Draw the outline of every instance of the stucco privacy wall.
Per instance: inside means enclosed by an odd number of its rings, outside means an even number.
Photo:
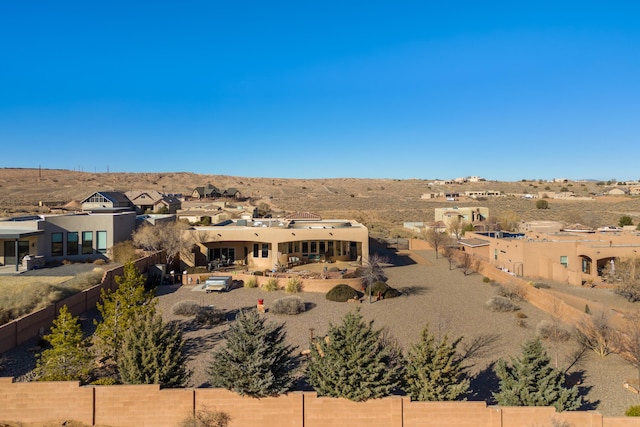
[[[78,315],[92,309],[100,299],[100,293],[102,289],[114,290],[116,286],[115,277],[123,275],[123,267],[119,266],[105,272],[100,284],[73,295],[56,303],[0,326],[0,353],[6,352],[38,335],[41,330],[48,331],[62,306],[67,305],[72,315]],[[157,253],[140,259],[135,262],[136,267],[143,273],[152,265],[162,261],[161,254]]]
[[[76,382],[50,382],[14,383],[11,378],[0,378],[0,421],[37,422],[60,420],[77,420],[89,425],[106,425],[114,427],[174,427],[196,408],[223,411],[231,416],[231,427],[333,427],[347,425],[351,427],[511,427],[552,425],[553,421],[559,422],[566,421],[572,425],[584,427],[625,427],[640,426],[640,417],[605,417],[594,411],[557,413],[550,407],[508,407],[488,406],[483,402],[412,402],[406,397],[391,397],[358,403],[343,399],[319,397],[313,392],[296,392],[276,398],[255,399],[241,396],[223,389],[161,389],[156,385],[81,386]]]

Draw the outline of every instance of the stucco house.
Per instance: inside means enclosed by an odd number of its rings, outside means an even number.
[[[169,214],[175,214],[181,207],[181,202],[177,197],[164,194],[154,190],[133,190],[125,192],[125,195],[132,203],[136,207],[136,211],[140,214],[147,212],[157,212],[163,208],[165,208]]]
[[[195,241],[191,257],[183,260],[188,266],[206,266],[212,263],[236,264],[257,270],[271,269],[277,266],[287,266],[297,262],[312,262],[323,261],[330,262],[340,260],[351,261],[368,259],[369,249],[368,229],[363,225],[353,220],[291,219],[278,218],[256,219],[229,220],[213,226],[197,226],[185,231],[185,238]]]

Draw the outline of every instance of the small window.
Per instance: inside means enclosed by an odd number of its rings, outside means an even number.
[[[92,254],[93,252],[93,232],[89,231],[85,232],[82,232],[82,254]]]
[[[267,258],[268,256],[268,249],[269,245],[267,243],[263,243],[262,246],[262,258]]]
[[[317,253],[317,243],[316,241],[312,241],[311,243],[310,241],[310,253],[315,254]]]
[[[78,232],[68,232],[67,235],[67,255],[78,255],[79,253],[79,248],[78,244],[79,240]]]
[[[566,269],[568,266],[568,257],[566,256],[560,256],[560,264],[563,265]]]
[[[258,258],[259,256],[259,244],[255,243],[253,245],[253,258]]]
[[[497,260],[498,258],[498,249],[494,249],[494,260]]]
[[[63,256],[63,233],[61,232],[55,232],[51,234],[51,255],[54,256]]]

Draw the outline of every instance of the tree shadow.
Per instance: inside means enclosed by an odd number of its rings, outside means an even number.
[[[392,252],[387,255],[391,264],[393,264],[392,267],[399,267],[404,266],[415,265],[416,263],[408,254],[402,253]]]
[[[257,306],[247,306],[239,308],[230,310],[225,313],[225,317],[227,321],[232,321],[236,320],[237,315],[242,311],[246,311],[255,310]]]
[[[305,302],[305,312],[310,310],[316,307],[317,305],[315,303],[309,302]]]
[[[578,410],[582,411],[593,410],[597,410],[598,405],[600,404],[600,400],[592,401],[586,398],[593,386],[585,386],[584,383],[586,376],[585,370],[579,370],[566,375],[566,385],[571,386],[576,385],[578,389],[578,394],[582,399],[582,404]]]
[[[409,286],[407,287],[399,288],[398,291],[399,291],[404,295],[408,296],[421,295],[425,294],[429,289],[428,287],[424,286]]]
[[[476,401],[485,401],[489,405],[493,405],[497,403],[492,393],[499,390],[499,379],[495,371],[495,362],[491,362],[487,367],[479,372],[474,376],[470,378],[470,387],[469,400]]]
[[[224,339],[225,335],[223,331],[219,331],[208,335],[190,338],[186,339],[184,343],[183,350],[184,355],[190,358],[199,356],[201,354],[210,352],[218,343]]]
[[[170,294],[176,292],[182,286],[181,284],[167,285],[162,284],[162,285],[155,286],[155,296],[157,297]]]

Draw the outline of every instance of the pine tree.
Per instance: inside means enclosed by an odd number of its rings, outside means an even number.
[[[183,387],[191,376],[186,367],[186,357],[183,352],[184,343],[181,331],[177,323],[164,324],[160,315],[151,312],[147,312],[134,318],[129,329],[122,335],[122,353],[118,360],[118,368],[122,382],[126,384],[159,384],[165,387]]]
[[[554,406],[558,411],[579,409],[581,402],[581,398],[578,394],[577,387],[566,387],[564,373],[552,367],[550,359],[544,350],[540,339],[536,338],[525,343],[522,348],[522,357],[516,358],[511,358],[511,367],[503,360],[499,361],[496,368],[496,373],[500,381],[500,391],[493,394],[499,405],[510,406]]]
[[[211,364],[207,372],[210,377],[211,386],[222,387],[240,394],[258,398],[262,397],[275,396],[285,393],[291,388],[294,380],[294,371],[298,364],[298,359],[292,355],[295,348],[285,344],[285,338],[284,323],[279,325],[267,323],[254,309],[250,311],[241,311],[229,328],[225,347],[214,352]]]
[[[434,335],[430,333],[427,326],[422,332],[420,341],[412,346],[409,350],[406,377],[406,390],[413,400],[424,401],[449,401],[458,399],[466,393],[469,387],[469,381],[464,375],[463,358],[456,352],[456,348],[462,339],[462,337],[456,339],[449,343],[449,339],[446,334],[438,344]]]
[[[36,372],[40,381],[65,381],[86,379],[91,369],[92,357],[87,340],[83,336],[80,324],[77,317],[73,317],[65,305],[60,309],[59,314],[53,322],[50,334],[44,336],[45,340],[51,344],[51,348],[44,350],[39,357],[37,364]]]
[[[399,355],[395,347],[388,345],[389,341],[383,338],[380,330],[373,329],[373,322],[366,324],[357,310],[346,314],[340,325],[330,325],[328,335],[323,339],[317,339],[311,342],[311,355],[307,368],[307,376],[310,383],[320,395],[347,398],[354,401],[360,401],[387,396],[400,386],[402,375],[402,364],[397,362]]]
[[[133,263],[125,263],[123,276],[116,276],[116,282],[120,286],[113,292],[102,290],[101,295],[102,302],[96,305],[102,316],[102,322],[94,321],[97,326],[94,335],[96,346],[102,358],[112,362],[117,365],[119,356],[122,346],[122,340],[125,332],[129,329],[134,318],[145,313],[155,311],[155,302],[152,294],[144,289],[145,279]]]

